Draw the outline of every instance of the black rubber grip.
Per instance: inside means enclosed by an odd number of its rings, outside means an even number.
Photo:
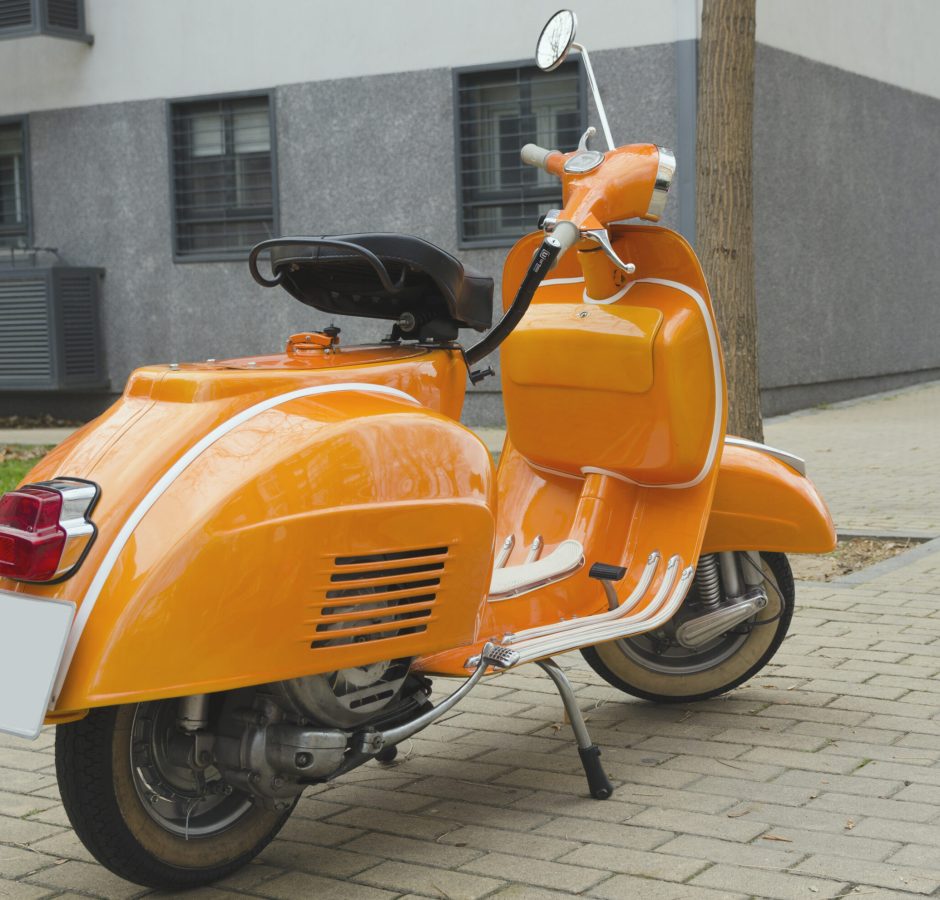
[[[600,580],[619,581],[623,579],[626,573],[626,568],[602,563],[594,563],[589,571],[589,577]]]
[[[601,751],[596,744],[586,748],[578,748],[579,755],[587,778],[590,793],[593,798],[603,800],[607,799],[613,794],[613,787],[607,776],[600,762]]]

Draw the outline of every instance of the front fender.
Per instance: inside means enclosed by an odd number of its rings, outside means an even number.
[[[707,553],[737,550],[756,550],[795,553],[819,553],[831,551],[836,546],[836,532],[828,508],[811,480],[777,458],[755,447],[725,444],[712,508],[701,551]]]

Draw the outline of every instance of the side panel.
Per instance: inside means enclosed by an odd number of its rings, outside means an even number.
[[[825,503],[812,482],[782,462],[766,454],[749,448],[724,446],[712,510],[702,548],[703,553],[748,549],[795,553],[820,553],[832,550],[836,543],[835,528]]]
[[[92,706],[225,689],[431,652],[473,641],[488,583],[493,547],[492,463],[483,444],[459,425],[419,407],[375,395],[338,393],[294,400],[249,419],[216,441],[180,472],[137,525],[108,574],[85,627],[55,709],[57,713]]]

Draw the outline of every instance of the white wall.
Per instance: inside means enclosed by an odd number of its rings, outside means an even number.
[[[96,41],[93,46],[43,36],[0,41],[0,115],[138,99],[220,93],[292,83],[398,71],[511,61],[530,57],[540,26],[565,0],[226,0],[86,0],[88,26]],[[765,44],[940,99],[940,67],[936,45],[940,30],[940,0],[757,0],[757,39]],[[664,43],[695,37],[702,0],[568,0],[579,16],[579,38],[590,50]]]
[[[218,93],[294,83],[400,71],[530,59],[541,26],[564,0],[250,0],[86,0],[87,26],[95,41],[92,47],[72,41],[40,37],[0,41],[0,115],[139,99]],[[694,37],[694,20],[683,14],[683,7],[696,0],[571,0],[579,19],[579,39],[590,49],[646,45]]]
[[[759,42],[824,63],[940,99],[940,47],[940,0],[757,0],[757,38]]]

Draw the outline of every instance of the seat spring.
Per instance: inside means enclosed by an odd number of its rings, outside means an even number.
[[[708,610],[716,609],[721,604],[722,594],[718,558],[716,554],[705,554],[700,557],[695,576],[695,583],[702,606]]]

